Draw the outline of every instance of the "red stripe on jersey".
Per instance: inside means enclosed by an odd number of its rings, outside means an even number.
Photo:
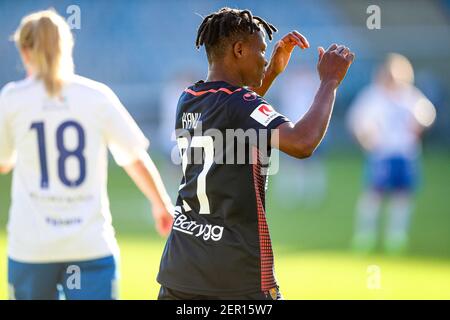
[[[242,90],[242,88],[239,88],[233,91],[230,90],[226,88],[212,89],[207,90],[203,91],[195,91],[188,88],[186,88],[185,91],[186,92],[195,96],[200,96],[207,93],[211,93],[224,92],[230,95],[236,92],[238,92]]]
[[[261,166],[259,150],[255,147],[253,147],[253,159],[256,159],[256,164],[253,164],[253,177],[256,196],[256,200],[258,219],[258,229],[260,248],[261,281],[261,290],[264,292],[269,290],[277,286],[274,273],[274,260],[273,253],[269,231],[267,223],[265,210],[263,202],[265,198],[265,177],[261,175]]]

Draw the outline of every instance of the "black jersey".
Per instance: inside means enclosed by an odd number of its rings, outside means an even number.
[[[273,252],[265,214],[265,188],[267,176],[264,167],[268,165],[271,130],[289,120],[275,111],[265,100],[251,91],[241,87],[236,87],[221,81],[213,82],[199,82],[183,91],[178,104],[176,119],[177,141],[182,161],[183,176],[176,205],[174,224],[163,253],[157,282],[166,287],[184,292],[206,295],[254,293],[260,291],[266,292],[277,286],[274,274]]]

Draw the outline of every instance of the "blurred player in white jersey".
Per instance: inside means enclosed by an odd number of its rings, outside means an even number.
[[[366,172],[367,184],[366,189],[360,198],[357,207],[357,215],[356,228],[353,240],[354,249],[364,252],[370,252],[376,247],[379,219],[382,203],[384,199],[388,200],[387,208],[389,215],[384,241],[385,248],[388,253],[395,254],[401,253],[406,249],[408,242],[408,232],[412,211],[412,199],[418,176],[418,162],[421,150],[420,141],[423,130],[434,122],[436,112],[434,107],[428,99],[413,85],[414,75],[413,68],[407,58],[398,54],[390,54],[383,65],[379,68],[374,82],[362,91],[356,98],[350,110],[348,120],[350,129],[367,154],[367,165]]]
[[[72,50],[73,40],[69,27],[61,16],[53,11],[48,10],[35,13],[25,17],[15,34],[15,40],[28,75],[25,80],[7,84],[0,93],[0,173],[7,173],[13,169],[12,200],[8,225],[8,279],[11,298],[24,299],[56,299],[59,295],[57,287],[62,288],[66,299],[116,299],[117,266],[116,261],[119,252],[112,225],[107,192],[107,149],[111,151],[117,163],[123,167],[152,204],[157,231],[164,236],[169,232],[172,224],[171,203],[157,170],[147,153],[148,141],[116,96],[107,86],[73,74]]]

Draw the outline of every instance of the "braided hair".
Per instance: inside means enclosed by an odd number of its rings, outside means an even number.
[[[242,10],[225,7],[218,11],[206,16],[198,29],[196,41],[196,46],[198,50],[204,44],[209,61],[213,58],[211,56],[219,57],[223,55],[226,44],[231,40],[236,40],[241,39],[257,31],[264,29],[270,41],[273,37],[273,33],[278,31],[275,27],[260,17],[253,15],[250,10]]]

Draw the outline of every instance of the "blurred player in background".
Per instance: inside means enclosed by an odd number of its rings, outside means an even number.
[[[161,287],[158,299],[235,299],[276,300],[281,298],[274,272],[274,259],[265,210],[265,194],[268,160],[272,146],[296,158],[306,158],[310,156],[323,138],[331,116],[337,87],[343,79],[355,56],[347,47],[334,45],[330,46],[327,51],[319,47],[318,71],[321,83],[311,107],[307,113],[295,124],[277,112],[262,98],[278,75],[284,71],[295,47],[308,48],[310,43],[296,30],[284,36],[275,46],[270,63],[265,58],[266,46],[265,35],[271,40],[276,28],[261,18],[255,16],[248,10],[223,8],[205,17],[198,30],[196,44],[198,48],[205,46],[209,65],[207,80],[198,82],[185,90],[179,100],[176,118],[177,140],[182,160],[183,178],[180,185],[173,227],[162,257],[158,279]],[[255,140],[243,136],[224,140],[225,144],[220,143],[220,137],[226,137],[226,130],[234,132],[263,133]],[[242,162],[233,157],[230,162],[222,163],[220,157],[229,155],[244,156]],[[235,148],[245,151],[234,154]]]
[[[353,240],[354,249],[363,252],[369,252],[376,248],[379,219],[382,201],[388,199],[388,209],[389,217],[384,244],[388,253],[396,254],[404,251],[408,243],[408,231],[413,210],[411,201],[418,177],[418,163],[420,155],[420,141],[423,130],[433,124],[436,113],[435,108],[427,98],[413,85],[414,77],[413,67],[406,57],[398,54],[390,54],[383,65],[379,68],[373,83],[363,90],[356,98],[350,109],[348,117],[349,128],[365,151],[367,156],[367,187],[358,202],[356,228]]]
[[[8,227],[8,279],[11,299],[56,299],[58,295],[57,285],[62,288],[66,299],[116,299],[117,261],[119,252],[112,225],[107,192],[107,149],[110,149],[117,163],[123,167],[152,204],[152,210],[158,232],[163,235],[168,233],[172,224],[171,203],[157,170],[147,153],[148,141],[111,89],[102,84],[73,74],[72,48],[73,40],[69,27],[61,16],[49,9],[24,17],[15,35],[15,40],[28,75],[25,80],[9,83],[1,90],[0,103],[0,172],[7,173],[13,169],[12,199]]]

